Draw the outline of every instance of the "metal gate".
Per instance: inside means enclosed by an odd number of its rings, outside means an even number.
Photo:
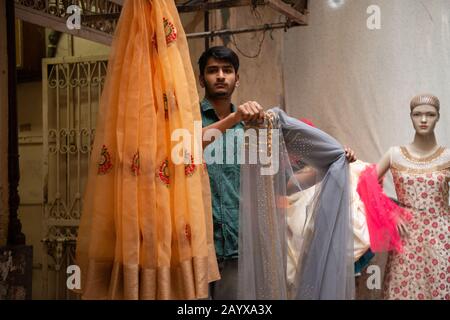
[[[99,57],[68,57],[43,60],[43,183],[43,233],[42,248],[43,252],[42,275],[43,294],[49,299],[77,299],[78,297],[68,290],[66,284],[67,275],[66,267],[73,264],[77,232],[81,215],[83,190],[87,179],[88,165],[95,132],[96,117],[101,94],[105,80],[107,64],[107,56]]]

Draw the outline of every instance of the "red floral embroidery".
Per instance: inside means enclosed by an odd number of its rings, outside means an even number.
[[[192,233],[191,232],[191,226],[188,224],[186,224],[185,229],[185,236],[188,241],[191,242]]]
[[[190,162],[189,164],[185,164],[185,175],[187,176],[191,176],[195,173],[196,167],[196,165],[194,163],[194,159],[192,155],[190,155]]]
[[[132,163],[131,165],[131,169],[132,173],[136,176],[138,176],[140,172],[140,163],[139,152],[137,152],[133,157]]]
[[[111,156],[106,146],[104,144],[101,151],[101,155],[100,160],[98,166],[98,174],[103,175],[107,174],[112,168],[113,167],[112,160]]]
[[[164,28],[166,39],[167,46],[177,40],[177,32],[176,28],[173,23],[168,20],[167,18],[163,18]]]
[[[169,164],[167,158],[160,166],[159,170],[158,175],[161,181],[162,181],[167,187],[170,183]]]

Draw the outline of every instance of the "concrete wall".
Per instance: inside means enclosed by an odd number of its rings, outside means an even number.
[[[225,37],[216,37],[211,41],[210,46],[226,44],[238,54],[241,66],[239,71],[241,86],[237,88],[233,97],[233,103],[240,104],[250,100],[257,101],[266,109],[276,106],[284,106],[284,93],[282,59],[283,55],[284,31],[276,30],[272,31],[243,34]],[[260,25],[271,22],[278,22],[279,14],[269,8],[260,7],[255,11],[247,7],[241,7],[237,9],[226,9],[222,11],[211,11],[210,16],[210,29],[214,30],[239,28]],[[181,14],[186,33],[200,32],[204,31],[204,22],[202,13],[194,14]],[[205,48],[204,39],[190,39],[189,43],[192,63],[197,79],[199,74],[197,61]],[[200,100],[204,95],[204,91],[198,86]]]

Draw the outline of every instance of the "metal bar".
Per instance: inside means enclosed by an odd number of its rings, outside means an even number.
[[[60,198],[58,198],[60,195],[60,181],[59,177],[60,173],[60,162],[59,155],[61,147],[60,133],[60,101],[59,78],[59,65],[55,65],[56,71],[56,147],[56,174],[55,172],[56,178],[56,202],[57,212],[60,213]]]
[[[245,33],[258,31],[262,31],[278,29],[287,29],[298,26],[300,26],[296,24],[290,25],[286,23],[271,23],[273,24],[268,24],[251,27],[247,28],[229,29],[218,30],[216,31],[203,32],[187,34],[187,38],[190,39],[219,36],[225,35]]]
[[[204,32],[206,32],[210,31],[210,13],[209,11],[205,11],[204,14]],[[210,39],[207,37],[206,36],[204,40],[205,42],[205,51],[209,49],[210,43]],[[207,3],[208,0],[204,0],[204,3]]]
[[[81,110],[81,87],[78,82],[77,91],[77,107],[78,111],[77,116],[78,114],[77,125],[76,143],[77,151],[77,192],[76,196],[77,206],[77,211],[79,215],[81,211],[81,201],[80,197],[81,191],[81,181],[80,183],[81,175],[81,121],[82,117]],[[80,63],[77,63],[77,78],[80,79]]]
[[[48,178],[49,174],[48,170],[49,166],[49,151],[48,108],[49,101],[48,96],[48,65],[45,59],[42,62],[42,87],[43,91],[42,96],[42,105],[43,111],[42,115],[43,125],[43,163],[42,198],[42,230],[43,234],[42,239],[43,240],[47,237],[47,221],[48,217],[47,213],[48,197]],[[42,289],[44,297],[49,298],[48,285],[48,260],[47,245],[44,241],[41,242],[42,250]]]
[[[91,64],[92,63],[88,63],[88,130],[89,144],[90,142],[90,134],[92,131],[92,123],[91,114],[92,110],[91,99],[91,94],[92,86],[91,88],[92,83]],[[88,161],[89,161],[91,154],[90,148],[88,148]]]
[[[67,63],[67,69],[66,80],[67,84],[66,87],[66,122],[67,134],[65,138],[66,142],[66,165],[65,172],[66,170],[65,177],[66,183],[65,196],[65,200],[66,214],[70,213],[69,212],[71,200],[70,193],[70,184],[71,180],[70,167],[70,155],[71,133],[72,128],[71,123],[71,115],[73,108],[73,102],[71,98],[72,87],[71,80],[71,65]]]
[[[117,13],[106,13],[94,14],[96,13],[85,14],[81,16],[81,21],[84,22],[90,22],[95,21],[99,19],[106,20],[115,20],[119,19],[121,13],[119,12],[115,12]]]
[[[69,63],[86,62],[90,62],[100,60],[108,60],[108,55],[93,55],[91,56],[67,56],[51,58],[46,58],[45,61],[49,64],[54,64],[54,65],[58,64]]]
[[[48,218],[47,220],[49,225],[50,225],[58,227],[67,226],[78,227],[80,222],[80,220],[76,219],[62,219]]]
[[[201,3],[190,5],[178,5],[177,8],[179,13],[184,13],[198,11],[203,11],[218,10],[226,8],[239,7],[255,5],[265,5],[267,2],[267,0],[258,0],[254,1],[250,0],[221,0],[223,1]]]

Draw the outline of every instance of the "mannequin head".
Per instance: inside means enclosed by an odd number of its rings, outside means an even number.
[[[410,114],[416,134],[423,136],[426,136],[434,133],[435,126],[439,120],[440,116],[439,109],[435,105],[425,104],[421,104],[411,109],[411,114]]]

